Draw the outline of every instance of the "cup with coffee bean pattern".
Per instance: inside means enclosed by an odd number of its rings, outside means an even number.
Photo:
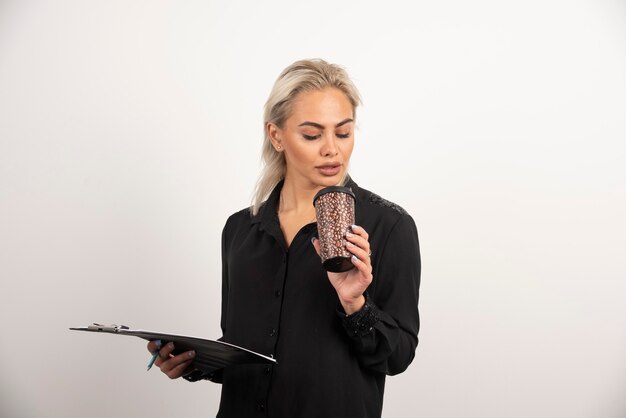
[[[313,202],[316,211],[317,223],[320,245],[320,254],[323,266],[327,271],[336,272],[348,271],[354,267],[351,261],[351,255],[347,250],[345,236],[355,222],[355,195],[349,187],[331,186],[320,190],[315,196]]]

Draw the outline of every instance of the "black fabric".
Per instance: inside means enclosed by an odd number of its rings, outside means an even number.
[[[342,310],[335,292],[310,241],[317,233],[315,222],[304,226],[297,234],[288,250],[278,222],[277,209],[282,182],[276,187],[257,215],[252,218],[247,208],[228,218],[222,234],[223,279],[222,302],[222,320],[223,340],[277,358],[277,366],[253,365],[231,366],[210,378],[223,384],[218,417],[229,418],[264,416],[275,418],[340,417],[381,417],[385,376],[403,372],[414,358],[419,327],[418,304],[421,264],[416,226],[412,218],[401,208],[359,187],[351,179],[347,184],[356,194],[356,223],[369,233],[372,251],[373,281],[367,290],[366,308],[348,317]]]
[[[341,307],[338,307],[338,313],[342,320],[343,325],[349,335],[359,335],[363,336],[373,331],[373,327],[380,319],[379,310],[373,303],[367,293],[365,292],[366,301],[362,309],[350,315],[346,314]]]

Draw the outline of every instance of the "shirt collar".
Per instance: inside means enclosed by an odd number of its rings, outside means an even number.
[[[267,199],[261,205],[257,214],[252,217],[252,224],[260,223],[261,230],[270,228],[279,224],[277,212],[280,198],[280,193],[284,183],[284,179],[279,181],[279,182],[274,188]]]
[[[267,199],[262,204],[257,214],[252,217],[252,224],[260,223],[261,230],[270,230],[276,227],[280,229],[278,217],[277,213],[280,199],[280,193],[284,184],[284,179],[281,179],[274,188]],[[351,188],[356,195],[359,186],[354,182],[350,176],[348,176],[345,186]]]

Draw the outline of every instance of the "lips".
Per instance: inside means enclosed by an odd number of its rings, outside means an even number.
[[[321,174],[327,176],[334,176],[338,174],[340,172],[341,168],[341,164],[339,163],[328,163],[316,167]]]

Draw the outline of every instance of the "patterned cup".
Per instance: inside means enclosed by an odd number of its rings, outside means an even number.
[[[316,211],[317,225],[321,249],[321,257],[323,266],[327,271],[336,272],[347,271],[354,267],[351,261],[351,253],[347,252],[345,234],[355,222],[355,196],[350,188],[337,186],[333,186],[322,189],[315,195],[313,203]]]

